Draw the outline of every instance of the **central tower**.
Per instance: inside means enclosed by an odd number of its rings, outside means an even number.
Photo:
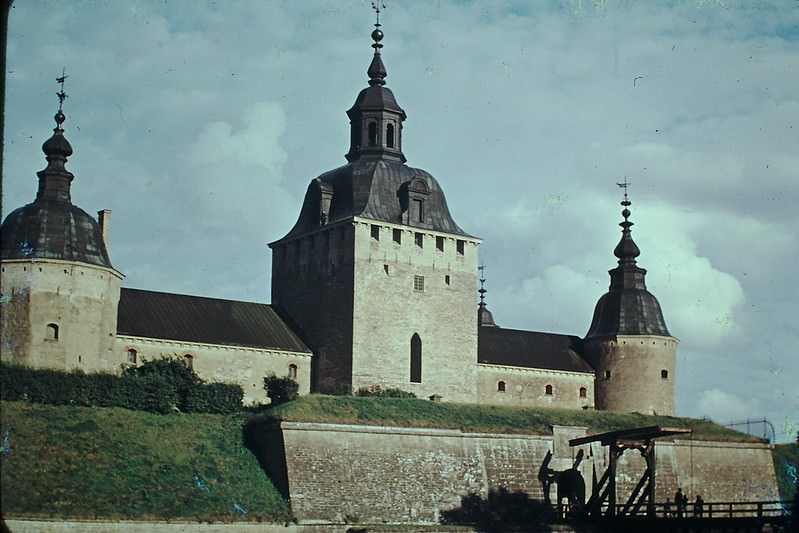
[[[378,23],[372,33],[374,56],[368,70],[369,86],[361,91],[349,112],[351,139],[346,165],[321,175],[310,182],[297,222],[286,236],[270,244],[273,253],[272,302],[299,328],[315,354],[312,390],[325,393],[346,393],[367,387],[397,388],[415,393],[418,397],[441,396],[445,401],[474,402],[476,397],[477,325],[474,319],[478,239],[467,234],[452,219],[439,183],[428,172],[407,166],[402,149],[402,124],[406,116],[385,84],[387,73],[381,57],[383,33]]]

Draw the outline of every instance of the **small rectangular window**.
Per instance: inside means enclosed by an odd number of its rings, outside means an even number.
[[[437,236],[436,239],[436,246],[437,250],[442,251],[444,251],[444,246],[445,238],[441,236]]]
[[[424,276],[416,275],[414,277],[414,290],[417,291],[424,291]]]
[[[415,243],[419,248],[423,248],[424,235],[421,233],[416,232],[418,233],[415,233]]]
[[[446,285],[450,285],[451,280],[450,275],[445,275],[444,280]]]
[[[380,235],[380,226],[376,225],[371,225],[371,237],[375,240],[379,241]]]
[[[421,199],[413,199],[413,202],[415,214],[414,220],[417,222],[424,222],[424,201]]]
[[[461,240],[457,240],[456,246],[457,248],[457,253],[461,255],[465,254],[464,253],[465,247],[465,241]]]
[[[393,232],[393,241],[398,244],[401,244],[402,236],[402,230],[398,229],[394,229]]]

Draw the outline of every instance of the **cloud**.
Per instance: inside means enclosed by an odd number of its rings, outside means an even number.
[[[736,422],[750,418],[754,419],[761,418],[764,410],[758,399],[744,398],[723,391],[717,388],[712,388],[701,392],[698,397],[696,411],[713,420],[718,423],[724,424],[732,422]]]

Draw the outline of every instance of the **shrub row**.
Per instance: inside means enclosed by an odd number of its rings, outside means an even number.
[[[0,390],[4,401],[26,401],[54,405],[70,405],[94,407],[118,407],[164,414],[175,411],[225,414],[239,411],[244,393],[239,385],[223,383],[204,383],[199,379],[187,390],[181,391],[173,380],[158,374],[146,375],[98,373],[86,373],[81,370],[65,371],[45,369],[36,369],[15,365],[1,364],[0,369]]]

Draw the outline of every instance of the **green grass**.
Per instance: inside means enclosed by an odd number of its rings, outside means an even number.
[[[761,439],[723,427],[706,420],[663,416],[648,416],[635,413],[616,413],[603,411],[515,407],[446,403],[417,399],[393,398],[370,398],[343,396],[306,395],[297,400],[272,408],[260,416],[267,420],[275,420],[414,427],[459,429],[469,432],[551,434],[551,425],[586,426],[590,434],[635,427],[657,425],[668,427],[689,428],[694,430],[692,438],[706,440],[757,442]]]
[[[8,451],[2,455],[2,511],[4,516],[81,518],[176,519],[222,521],[247,520],[282,522],[291,520],[289,507],[261,469],[255,457],[242,443],[243,415],[160,415],[117,408],[92,408],[45,406],[14,402],[2,402],[2,430],[9,430]],[[195,486],[195,476],[201,476],[209,491]],[[246,517],[234,509],[234,502],[239,504],[249,513]]]
[[[781,499],[789,501],[793,500],[796,496],[797,488],[797,476],[799,476],[799,444],[795,443],[777,444],[773,453],[774,463]]]

